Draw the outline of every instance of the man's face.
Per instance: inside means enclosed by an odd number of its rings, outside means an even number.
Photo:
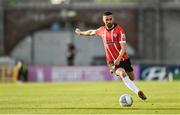
[[[110,16],[103,16],[103,21],[106,27],[111,28],[113,26],[114,20],[114,19],[112,15],[108,15]]]

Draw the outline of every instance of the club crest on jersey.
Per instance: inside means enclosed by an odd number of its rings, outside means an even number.
[[[117,35],[116,32],[115,34],[114,32],[113,37],[115,37],[116,39]]]

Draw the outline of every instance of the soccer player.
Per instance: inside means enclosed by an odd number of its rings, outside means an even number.
[[[101,36],[103,42],[106,55],[107,64],[109,67],[111,72],[113,72],[122,79],[126,86],[139,96],[142,100],[146,100],[147,99],[144,93],[140,90],[138,88],[133,81],[134,80],[134,76],[133,69],[131,66],[131,63],[128,55],[126,51],[126,41],[125,32],[121,26],[115,23],[114,22],[114,18],[112,13],[108,11],[104,13],[102,18],[104,23],[104,26],[102,26],[97,29],[91,29],[86,31],[82,31],[78,28],[75,29],[75,33],[79,35],[90,36],[95,36],[93,35]]]

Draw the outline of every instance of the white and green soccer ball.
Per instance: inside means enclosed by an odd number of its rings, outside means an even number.
[[[124,107],[128,107],[132,106],[133,102],[133,99],[131,95],[129,94],[124,94],[120,96],[119,99],[119,104]]]

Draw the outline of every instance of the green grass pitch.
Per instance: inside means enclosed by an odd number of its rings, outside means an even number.
[[[27,84],[9,83],[8,84],[2,83],[0,85],[0,114],[61,114],[127,114],[125,113],[132,114],[180,114],[180,82],[176,81],[170,82],[166,81],[160,82],[158,81],[154,82],[136,81],[137,86],[142,89],[143,89],[149,99],[147,101],[143,101],[139,98],[132,92],[120,81],[116,81],[114,82],[71,82],[49,83],[25,83]],[[120,95],[125,94],[123,93],[128,93],[132,95],[134,101],[133,106],[129,107],[120,107],[118,100]]]

